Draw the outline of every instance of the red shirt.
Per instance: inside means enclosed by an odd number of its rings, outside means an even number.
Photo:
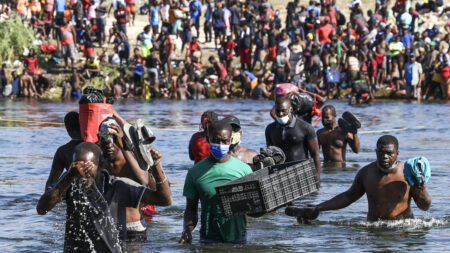
[[[116,10],[114,14],[114,15],[116,19],[119,24],[125,24],[127,21],[127,16],[128,14],[126,8],[122,6],[122,7]]]
[[[36,70],[36,67],[38,63],[38,61],[36,57],[31,58],[29,57],[25,57],[25,61],[24,61],[27,68],[26,71],[27,73],[34,74]]]
[[[193,156],[194,156],[194,162],[195,164],[207,157],[210,153],[210,146],[206,138],[200,135],[200,133],[195,133],[193,137],[192,138],[192,144],[191,148]]]
[[[316,30],[316,34],[318,35],[319,42],[322,43],[331,43],[331,41],[329,37],[329,35],[335,33],[335,30],[331,24],[324,24],[326,25],[322,25]]]
[[[336,25],[337,23],[336,11],[334,7],[331,7],[329,13],[329,14],[331,18],[331,23]]]
[[[198,42],[194,43],[192,42],[188,42],[188,44],[187,45],[189,50],[191,51],[195,51],[199,50],[200,46],[200,43]]]
[[[233,57],[233,50],[236,46],[237,44],[232,40],[229,41],[224,44],[224,46],[225,50],[227,59],[229,59]]]

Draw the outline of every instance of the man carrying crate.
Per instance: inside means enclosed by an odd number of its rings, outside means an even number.
[[[200,243],[222,243],[226,242],[235,243],[246,243],[246,227],[247,223],[245,215],[226,217],[225,216],[220,206],[220,200],[216,193],[215,187],[242,177],[252,173],[250,166],[233,157],[229,153],[229,149],[231,142],[232,128],[228,121],[219,120],[212,123],[209,130],[209,138],[211,154],[206,158],[202,160],[189,170],[185,180],[183,195],[186,196],[186,206],[184,216],[184,229],[180,241],[181,244],[192,242],[192,232],[195,228],[198,222],[198,204],[200,199],[201,205],[201,218]]]
[[[275,146],[282,149],[286,156],[286,162],[305,160],[311,156],[314,160],[314,161],[318,176],[320,178],[321,165],[318,140],[313,127],[308,123],[296,117],[293,111],[290,99],[287,97],[278,97],[275,104],[276,120],[267,126],[265,132],[266,142],[267,146]]]

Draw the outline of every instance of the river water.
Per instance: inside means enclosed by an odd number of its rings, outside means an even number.
[[[128,245],[129,252],[223,252],[232,250],[238,252],[303,252],[408,251],[440,252],[450,250],[450,158],[450,106],[443,104],[421,104],[384,101],[361,107],[351,107],[342,102],[332,101],[339,115],[347,109],[359,117],[363,125],[362,131],[401,129],[392,133],[399,139],[400,160],[422,155],[429,159],[432,167],[432,176],[428,184],[428,189],[433,201],[429,212],[423,212],[412,203],[416,219],[392,222],[366,222],[367,202],[365,195],[353,205],[341,210],[321,213],[318,219],[307,225],[297,223],[295,219],[284,215],[284,208],[259,218],[248,218],[248,245],[199,245],[199,227],[193,233],[194,245],[177,245],[182,228],[185,199],[181,196],[185,176],[189,167],[193,165],[188,156],[187,147],[192,131],[153,130],[157,138],[154,144],[164,155],[162,163],[172,184],[173,206],[156,209],[162,213],[149,222],[148,243]],[[0,120],[0,248],[2,252],[62,252],[64,231],[65,207],[61,204],[44,216],[37,215],[35,207],[44,187],[56,148],[69,140],[63,126],[37,123],[8,122]],[[152,128],[198,129],[201,114],[204,110],[212,109],[223,115],[233,114],[242,120],[243,136],[242,145],[257,150],[265,145],[265,138],[261,133],[272,120],[268,114],[273,102],[267,101],[232,101],[208,100],[204,101],[156,101],[150,102],[128,101],[115,104],[115,108],[128,120],[143,118]],[[382,133],[360,133],[361,149],[359,154],[348,152],[346,169],[324,168],[321,177],[321,189],[319,193],[298,201],[296,203],[318,203],[346,190],[350,185],[358,169],[375,159],[374,145]],[[76,102],[65,103],[2,100],[0,104],[0,116],[4,119],[61,122],[67,112],[79,108]]]

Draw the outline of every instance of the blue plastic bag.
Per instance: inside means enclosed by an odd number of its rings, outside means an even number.
[[[405,162],[404,169],[404,177],[410,186],[414,186],[417,181],[420,184],[426,184],[431,176],[431,169],[429,161],[424,157],[421,156],[409,159]],[[424,183],[422,180],[422,175],[424,178]]]

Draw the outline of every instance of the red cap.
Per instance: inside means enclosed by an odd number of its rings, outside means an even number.
[[[330,17],[329,16],[325,16],[324,20],[329,22],[330,21]]]

